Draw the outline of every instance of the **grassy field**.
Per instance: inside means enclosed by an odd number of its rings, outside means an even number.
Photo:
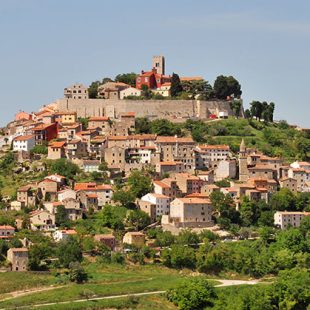
[[[86,268],[91,277],[89,282],[81,285],[69,283],[64,287],[42,292],[33,293],[28,295],[0,302],[0,308],[7,307],[15,307],[42,303],[66,301],[81,299],[91,296],[97,296],[95,297],[145,292],[161,290],[166,290],[176,286],[184,277],[189,276],[190,272],[185,270],[181,272],[163,267],[159,266],[131,266],[103,265],[91,264]],[[68,308],[63,305],[64,309],[82,309],[84,308]],[[215,285],[218,281],[212,281]],[[104,303],[113,301],[101,301]],[[76,307],[80,307],[77,303]],[[59,305],[60,309],[63,306]],[[121,300],[119,302],[125,302]],[[97,304],[98,302],[92,302]]]
[[[52,276],[48,274],[44,274],[28,272],[17,273],[8,272],[6,273],[0,273],[0,299],[1,295],[15,291],[28,289],[45,286],[52,284],[53,280]]]

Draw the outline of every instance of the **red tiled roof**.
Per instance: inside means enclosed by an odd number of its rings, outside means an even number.
[[[109,119],[109,117],[103,116],[99,117],[91,117],[90,116],[89,121],[108,121]]]
[[[192,138],[188,137],[184,137],[166,136],[157,136],[156,141],[158,143],[195,143]]]
[[[61,148],[65,146],[66,142],[64,141],[56,141],[49,143],[49,147],[57,148]]]
[[[103,185],[98,185],[95,183],[76,183],[74,187],[75,192],[76,191],[80,191],[97,190],[111,190],[112,188],[112,186],[111,185],[101,184]]]
[[[34,136],[32,135],[28,135],[24,136],[19,136],[14,139],[14,141],[26,141],[34,138]]]
[[[0,229],[7,230],[15,230],[15,228],[9,225],[2,225],[1,224]]]

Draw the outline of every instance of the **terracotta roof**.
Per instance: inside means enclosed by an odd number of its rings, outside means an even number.
[[[151,193],[149,194],[156,198],[163,198],[168,199],[171,197],[161,194]]]
[[[292,212],[288,211],[278,211],[275,213],[283,215],[287,214],[288,215],[294,215],[294,214],[298,215],[302,215],[309,216],[310,214],[310,212],[304,212],[290,211]]]
[[[34,138],[34,135],[28,135],[24,136],[19,136],[14,139],[14,141],[25,141],[30,140]]]
[[[91,117],[90,116],[89,121],[108,121],[109,119],[109,117],[103,116],[99,117]]]
[[[111,190],[113,186],[104,184],[100,185],[95,184],[97,183],[93,183],[89,182],[91,183],[76,183],[74,187],[74,190],[77,191],[89,191],[106,190]]]
[[[73,115],[71,114],[75,115],[78,114],[74,111],[63,111],[59,112],[55,112],[55,115]]]
[[[11,248],[10,250],[13,252],[28,252],[28,249],[26,248]]]
[[[141,232],[128,232],[124,235],[142,236],[145,236],[145,234]]]
[[[123,113],[122,112],[121,117],[135,117],[136,113],[134,112],[125,112],[127,113]]]
[[[195,77],[180,77],[180,80],[181,82],[184,81],[182,82],[187,81],[198,81],[203,80],[203,77],[197,76],[193,76]]]
[[[111,234],[95,234],[94,237],[96,239],[115,239],[115,236]]]
[[[7,230],[15,230],[15,228],[9,225],[2,225],[1,224],[0,229]]]
[[[44,130],[52,126],[55,126],[55,123],[51,124],[42,124],[32,129],[35,131],[39,131]]]
[[[66,144],[66,142],[64,141],[54,141],[49,143],[49,147],[56,148],[61,148],[65,146]]]
[[[212,202],[208,199],[196,198],[176,198],[176,199],[181,201],[182,202],[186,204],[209,204]]]
[[[197,146],[201,149],[206,150],[225,150],[229,151],[230,149],[231,148],[227,145],[201,145]]]
[[[170,188],[170,186],[165,183],[161,181],[153,181],[153,184],[159,186],[163,188]]]
[[[191,144],[195,143],[192,138],[188,137],[184,137],[166,136],[157,136],[156,141],[158,143],[191,143]]]
[[[206,200],[204,199],[209,199],[209,195],[208,194],[200,193],[191,193],[193,194],[186,195],[185,198],[200,198]]]
[[[178,162],[179,163],[170,161],[166,161],[164,162],[159,162],[158,164],[162,166],[175,166],[180,163]]]
[[[70,235],[77,234],[77,232],[73,229],[70,229],[66,230],[62,230],[60,231],[64,234]]]

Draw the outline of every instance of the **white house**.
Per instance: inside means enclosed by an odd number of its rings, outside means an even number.
[[[35,145],[35,139],[34,135],[28,135],[26,136],[22,136],[16,137],[13,141],[13,151],[25,151],[27,152],[31,150]]]
[[[148,193],[141,198],[141,201],[148,202],[156,206],[156,216],[167,215],[168,213],[169,215],[171,198],[167,196],[162,194]]]
[[[137,89],[133,87],[130,87],[120,91],[120,99],[124,99],[125,97],[132,96],[141,96],[141,90]]]
[[[310,212],[289,212],[285,211],[283,212],[277,211],[274,215],[274,224],[282,229],[284,229],[288,227],[289,226],[295,227],[299,227],[302,220],[305,216],[310,216]]]
[[[57,193],[57,195],[58,201],[62,202],[63,201],[66,199],[76,199],[76,195],[77,196],[75,191],[70,188],[66,188],[62,190]]]
[[[164,97],[169,97],[171,93],[170,91],[171,87],[171,83],[169,82],[167,82],[163,84],[162,83],[161,87],[158,88],[152,91],[156,94],[159,94],[163,96]]]
[[[99,172],[100,161],[98,160],[83,160],[82,168],[84,171],[89,173],[94,172]]]
[[[53,239],[57,242],[64,240],[66,240],[71,236],[73,236],[77,234],[75,230],[71,229],[67,229],[69,230],[56,230],[53,234]]]

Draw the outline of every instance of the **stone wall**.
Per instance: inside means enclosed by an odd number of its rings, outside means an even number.
[[[59,111],[77,111],[78,117],[107,116],[113,118],[119,118],[120,113],[129,112],[135,112],[137,117],[147,117],[152,119],[163,118],[173,120],[192,118],[197,118],[204,119],[208,118],[209,114],[217,114],[221,111],[227,111],[229,115],[233,115],[228,101],[223,101],[175,100],[125,100],[103,99],[60,99],[55,102]]]

